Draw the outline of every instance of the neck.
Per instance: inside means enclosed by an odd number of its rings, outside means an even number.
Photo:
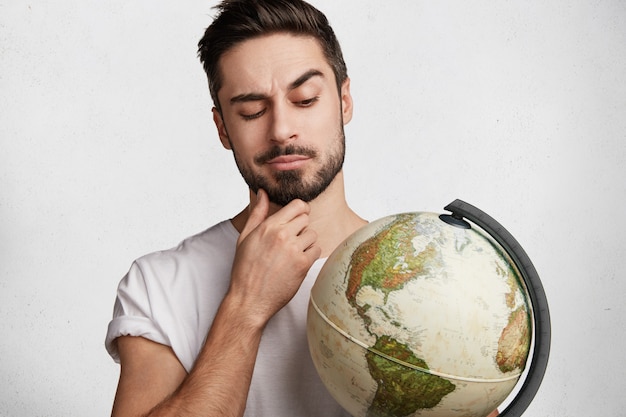
[[[327,189],[314,200],[309,203],[311,208],[310,215],[310,228],[316,231],[318,235],[318,244],[322,249],[322,257],[326,257],[346,238],[355,231],[367,223],[354,212],[348,205],[345,198],[343,172],[340,171]],[[232,218],[233,225],[241,232],[248,218],[248,207]],[[280,206],[272,204],[270,208],[270,215],[280,210]],[[256,197],[254,193],[250,192],[250,200],[252,204]]]

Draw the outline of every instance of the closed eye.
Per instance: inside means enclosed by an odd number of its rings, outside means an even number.
[[[265,113],[266,109],[264,109],[260,111],[252,114],[241,114],[241,117],[245,120],[247,121],[256,119],[260,117]]]
[[[301,107],[308,107],[312,105],[319,100],[319,96],[316,96],[314,97],[296,102],[297,105]]]

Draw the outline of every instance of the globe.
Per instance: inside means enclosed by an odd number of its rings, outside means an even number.
[[[414,212],[389,216],[370,223],[345,240],[328,258],[311,291],[307,322],[308,343],[313,362],[325,386],[342,407],[355,417],[439,416],[444,417],[485,417],[510,395],[524,371],[531,347],[532,331],[532,307],[524,280],[509,254],[494,238],[479,227],[465,227],[462,221],[443,221],[439,214],[424,212]]]

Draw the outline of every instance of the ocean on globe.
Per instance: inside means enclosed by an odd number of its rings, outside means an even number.
[[[368,224],[344,241],[329,257],[312,288],[307,321],[307,336],[312,359],[325,386],[342,407],[354,416],[381,417],[417,416],[439,417],[484,417],[504,401],[514,388],[525,367],[531,344],[531,312],[526,290],[518,270],[504,249],[479,227],[466,229],[448,224],[433,213],[416,212],[389,216]]]

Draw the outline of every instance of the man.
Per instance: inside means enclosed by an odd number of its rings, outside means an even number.
[[[366,223],[346,204],[342,167],[344,156],[344,126],[353,117],[350,84],[338,42],[324,15],[306,3],[298,0],[230,0],[219,5],[220,12],[199,43],[199,54],[207,74],[214,105],[213,116],[222,145],[233,153],[237,165],[250,190],[250,204],[236,216],[182,242],[177,248],[151,254],[137,260],[120,284],[113,317],[105,346],[122,367],[112,415],[117,416],[214,416],[317,417],[348,416],[329,395],[316,374],[306,346],[305,322],[309,291],[325,259],[341,241]]]
[[[347,416],[325,390],[315,372],[306,346],[305,323],[309,290],[325,258],[345,238],[366,223],[350,209],[345,200],[343,175],[344,141],[343,127],[352,117],[352,97],[340,47],[324,15],[304,2],[288,0],[235,1],[221,3],[219,14],[200,42],[199,54],[209,78],[209,84],[214,103],[213,116],[222,145],[233,152],[237,166],[250,188],[250,205],[231,219],[185,241],[176,249],[151,254],[136,261],[120,284],[114,315],[107,336],[107,349],[122,365],[113,412],[114,416],[172,415],[207,416]]]

